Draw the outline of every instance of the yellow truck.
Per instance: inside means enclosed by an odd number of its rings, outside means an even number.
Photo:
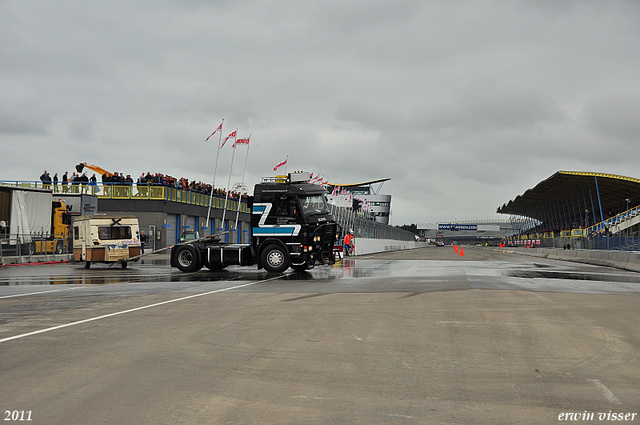
[[[74,261],[85,261],[85,268],[90,268],[91,263],[120,263],[122,268],[126,268],[129,260],[142,254],[138,219],[134,216],[110,215],[90,215],[74,217],[74,234],[73,245]],[[137,257],[131,261],[138,261]]]
[[[51,231],[48,238],[33,239],[36,254],[48,253],[62,254],[68,252],[67,249],[69,234],[69,221],[68,212],[65,203],[61,201],[52,200],[51,217]]]
[[[20,256],[46,254],[62,254],[67,252],[69,229],[69,219],[67,207],[64,201],[53,198],[50,190],[0,185],[0,255],[15,255]]]

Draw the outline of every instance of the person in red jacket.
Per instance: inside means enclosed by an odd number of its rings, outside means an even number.
[[[353,253],[354,241],[355,237],[353,235],[353,230],[350,230],[345,236],[343,241],[345,254],[347,256],[351,255]]]

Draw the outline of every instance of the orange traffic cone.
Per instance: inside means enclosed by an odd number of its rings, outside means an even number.
[[[454,252],[457,253],[458,253],[458,246],[456,245],[454,245]]]
[[[460,256],[464,256],[464,251],[462,245],[460,248]]]

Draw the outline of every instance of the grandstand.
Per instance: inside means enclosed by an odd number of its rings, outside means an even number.
[[[595,249],[615,249],[634,250],[638,249],[638,230],[640,222],[640,179],[611,174],[589,172],[559,171],[548,178],[497,209],[498,213],[516,217],[524,223],[521,230],[507,237],[508,243],[518,242],[525,239],[537,240],[540,246],[564,247],[568,244],[572,247]]]

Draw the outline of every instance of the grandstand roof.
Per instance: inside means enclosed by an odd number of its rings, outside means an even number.
[[[576,217],[586,210],[599,212],[600,204],[603,211],[626,209],[627,199],[631,199],[629,206],[640,205],[640,179],[604,173],[565,171],[559,171],[548,178],[497,209],[497,213],[531,217],[544,222],[546,217],[553,213],[549,210],[554,208],[557,212]]]
[[[370,181],[360,183],[342,184],[334,183],[330,183],[327,185],[334,187],[345,187],[343,188],[349,187],[353,187],[364,186],[373,184],[378,183],[385,182],[391,179],[392,178],[384,178],[382,179],[381,179]]]

